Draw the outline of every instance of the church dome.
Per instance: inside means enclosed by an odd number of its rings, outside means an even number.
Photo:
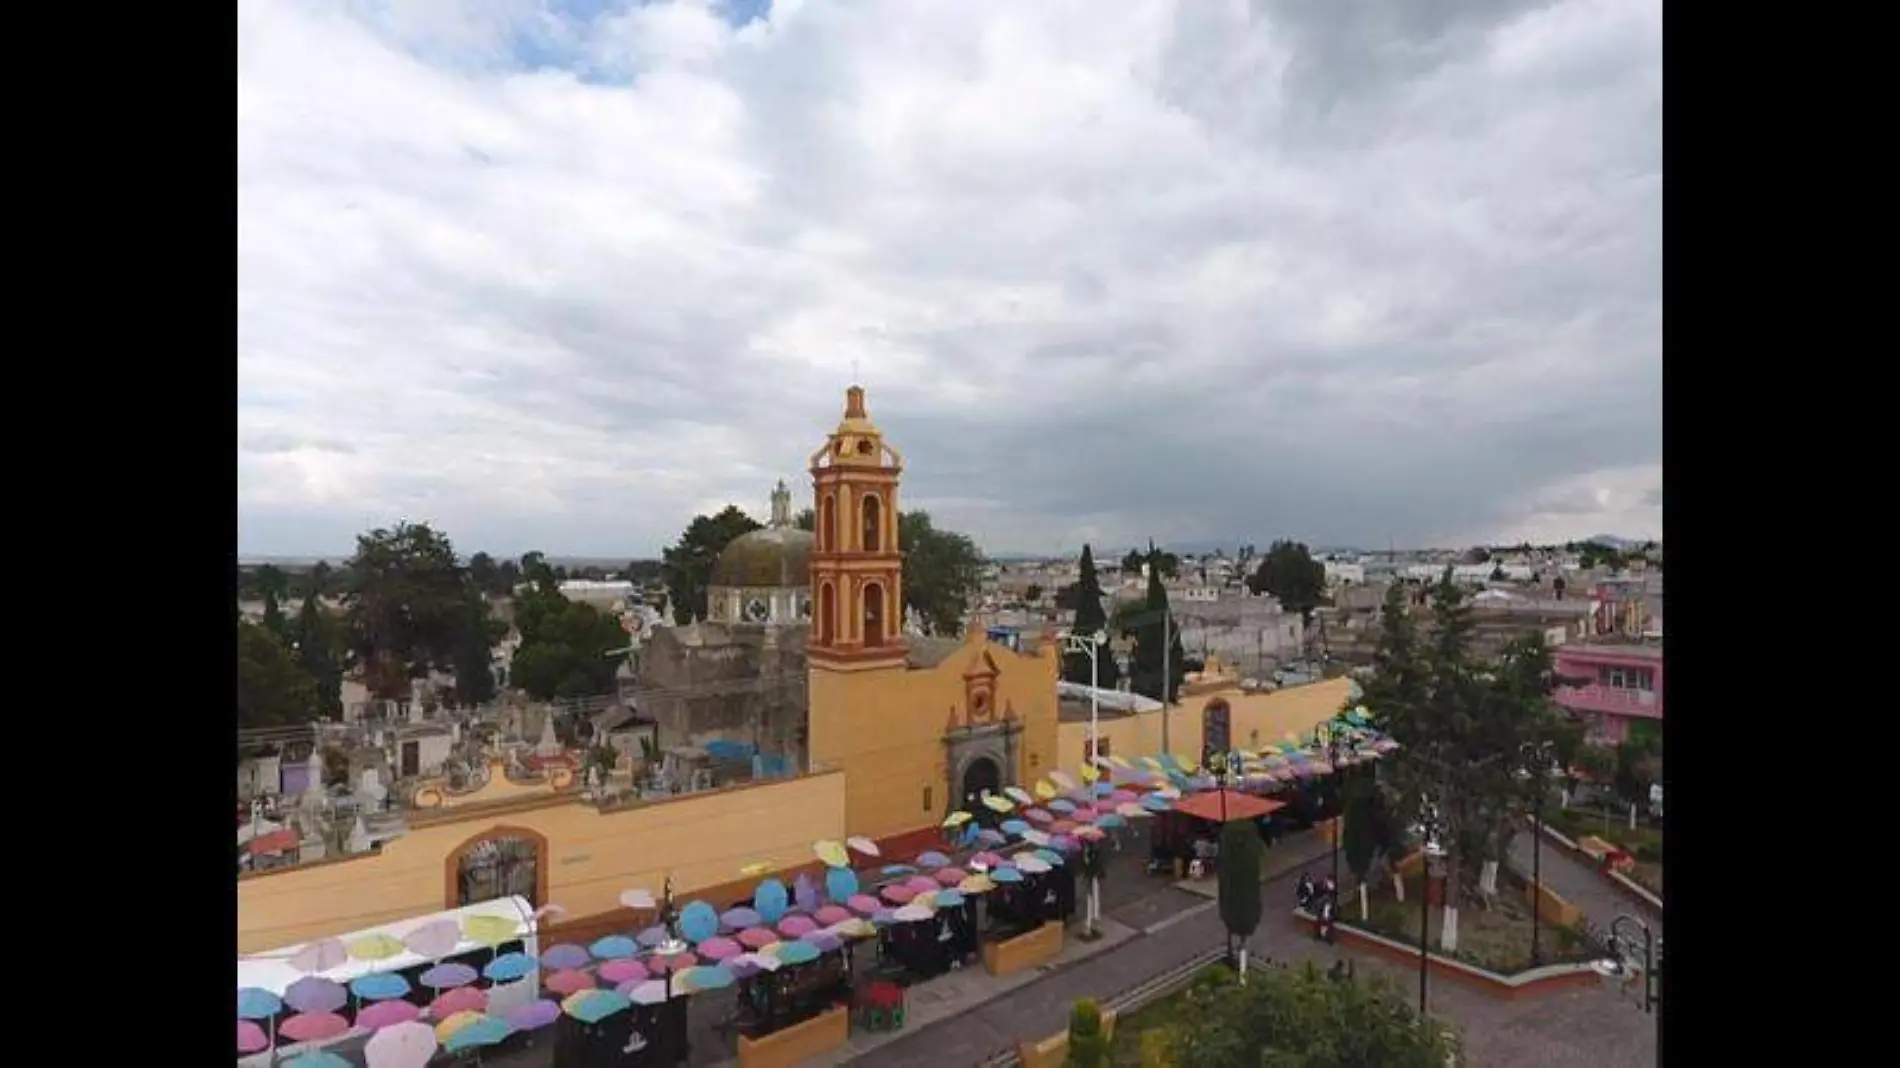
[[[810,586],[810,560],[815,541],[813,534],[788,525],[775,525],[737,537],[722,552],[711,573],[710,585],[714,587],[761,587],[782,588]]]

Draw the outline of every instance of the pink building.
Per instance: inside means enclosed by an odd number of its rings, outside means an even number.
[[[1560,646],[1554,652],[1555,672],[1564,678],[1592,680],[1586,686],[1560,687],[1553,697],[1564,709],[1590,723],[1590,740],[1602,744],[1616,744],[1628,738],[1633,724],[1650,724],[1636,730],[1660,730],[1663,713],[1663,649],[1658,642],[1599,642]]]

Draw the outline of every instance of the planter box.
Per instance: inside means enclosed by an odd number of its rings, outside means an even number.
[[[1060,953],[1064,944],[1063,925],[1058,922],[1050,921],[1031,931],[1008,940],[986,942],[981,949],[985,969],[993,976],[1007,975],[1053,961]]]
[[[1315,822],[1313,828],[1319,841],[1332,845],[1340,828],[1342,817],[1334,817],[1329,819]]]
[[[1068,1033],[1065,1031],[1035,1043],[1025,1042],[1018,1045],[1018,1054],[1021,1068],[1062,1068],[1067,1058],[1068,1044]],[[1104,1035],[1111,1040],[1114,1034],[1115,1012],[1104,1008],[1101,1012],[1101,1022]]]
[[[1523,888],[1525,901],[1535,907],[1541,920],[1553,926],[1576,927],[1583,919],[1582,911],[1552,890],[1548,883],[1536,888],[1527,878]]]
[[[839,1005],[807,1020],[756,1039],[741,1035],[738,1040],[738,1062],[741,1068],[791,1068],[803,1061],[843,1046],[849,1039],[850,1012],[848,1007]]]
[[[1582,964],[1547,964],[1509,977],[1430,952],[1426,958],[1435,982],[1444,979],[1498,998],[1511,998],[1600,985],[1600,980],[1590,966]],[[1416,969],[1419,955],[1417,947],[1341,922],[1333,926],[1338,945],[1367,952],[1411,969]],[[1310,930],[1316,927],[1316,919],[1297,908],[1293,913],[1297,922]]]

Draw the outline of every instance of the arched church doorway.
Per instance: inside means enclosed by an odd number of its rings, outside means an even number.
[[[869,583],[863,587],[861,595],[863,599],[863,645],[868,648],[881,646],[884,642],[884,592],[880,583]]]
[[[1000,767],[992,757],[980,756],[971,760],[966,766],[963,773],[958,807],[971,812],[977,821],[986,825],[996,821],[996,814],[980,801],[985,794],[1000,794],[1002,784]]]

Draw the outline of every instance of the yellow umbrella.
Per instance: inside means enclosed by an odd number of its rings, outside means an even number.
[[[942,826],[948,828],[954,828],[969,822],[972,818],[971,814],[965,811],[957,811],[952,813],[943,821]]]
[[[1034,789],[1037,796],[1045,801],[1055,798],[1059,792],[1058,788],[1047,779],[1042,779],[1036,783]]]
[[[460,925],[463,932],[470,940],[484,946],[496,947],[517,937],[519,922],[507,917],[488,915],[472,915],[463,917]]]
[[[402,942],[390,935],[378,933],[366,936],[352,941],[346,945],[347,953],[353,958],[366,961],[377,961],[387,959],[405,952],[406,948]]]
[[[772,862],[765,862],[761,861],[748,864],[739,869],[741,876],[755,876],[764,874],[773,870]]]
[[[1184,772],[1190,774],[1195,774],[1199,769],[1198,761],[1194,758],[1190,757],[1178,760]]]
[[[1081,770],[1081,776],[1084,781],[1091,784],[1100,778],[1100,772],[1094,765],[1085,765]]]
[[[861,938],[874,936],[878,931],[870,921],[859,918],[852,918],[833,925],[831,929],[842,937]]]
[[[829,840],[822,840],[814,843],[813,849],[818,858],[831,868],[844,868],[849,866],[849,858],[843,845],[835,841]]]
[[[967,877],[959,883],[957,889],[966,894],[978,894],[987,892],[995,888],[995,884],[987,875],[979,874],[974,874]]]
[[[1013,810],[1014,804],[1009,798],[993,794],[982,797],[982,803],[988,808],[999,813],[1007,813]]]
[[[451,1015],[438,1023],[435,1028],[436,1034],[439,1041],[446,1044],[451,1037],[461,1030],[481,1020],[483,1014],[474,1011],[466,1010]]]

